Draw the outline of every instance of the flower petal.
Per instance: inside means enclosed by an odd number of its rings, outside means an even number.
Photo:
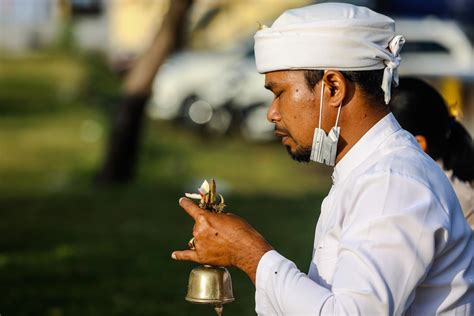
[[[204,192],[207,193],[208,193],[210,189],[209,186],[209,182],[208,184],[207,180],[203,180],[205,181],[203,182],[200,188],[206,191]]]
[[[196,193],[185,193],[185,196],[192,199],[199,199],[199,200],[201,199],[201,195]]]

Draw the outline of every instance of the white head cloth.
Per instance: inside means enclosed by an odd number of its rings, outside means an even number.
[[[395,23],[391,18],[375,12],[367,8],[343,3],[323,3],[286,11],[275,21],[271,27],[264,27],[255,34],[255,54],[257,70],[262,73],[279,70],[310,69],[332,69],[344,71],[359,71],[385,69],[381,87],[385,94],[385,102],[389,104],[391,84],[398,85],[398,75],[397,70],[401,61],[399,53],[405,41],[402,35],[395,35]]]

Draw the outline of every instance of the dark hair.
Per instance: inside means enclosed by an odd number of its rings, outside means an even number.
[[[431,86],[425,82],[419,79],[411,77],[402,77],[398,88],[394,90],[390,105],[392,111],[402,127],[414,135],[421,135],[425,137],[427,142],[427,153],[435,160],[441,159],[446,170],[452,170],[454,176],[464,181],[471,181],[474,177],[474,151],[472,139],[468,132],[454,117],[450,116],[445,102],[442,96]]]
[[[365,96],[369,99],[372,104],[384,104],[384,93],[381,87],[383,76],[384,71],[382,68],[381,70],[361,71],[341,71],[345,78],[359,86],[363,92]],[[307,84],[310,89],[313,89],[316,84],[323,78],[324,72],[323,70],[305,70],[304,74]]]

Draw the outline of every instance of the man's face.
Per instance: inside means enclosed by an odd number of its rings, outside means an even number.
[[[282,139],[282,143],[286,148],[294,160],[305,162],[309,162],[310,158],[314,130],[318,122],[319,110],[319,82],[314,89],[309,89],[303,71],[295,70],[293,71],[276,71],[265,74],[265,87],[274,93],[274,99],[267,113],[267,119],[271,122],[275,124],[275,134]]]

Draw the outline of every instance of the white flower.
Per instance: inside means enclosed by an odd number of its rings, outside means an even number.
[[[209,184],[206,179],[204,181],[201,186],[198,190],[199,193],[185,193],[185,196],[192,199],[196,199],[203,200],[207,193],[208,195],[209,191]]]
[[[201,199],[201,195],[200,194],[192,193],[185,193],[185,195],[187,198],[196,199]]]

